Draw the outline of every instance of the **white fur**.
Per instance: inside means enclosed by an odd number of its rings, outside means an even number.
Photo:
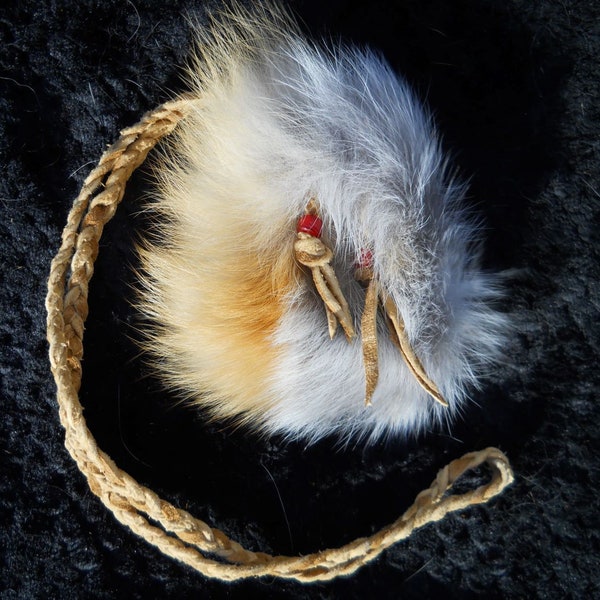
[[[151,246],[145,259],[145,309],[156,322],[151,338],[158,368],[190,397],[217,413],[219,402],[229,405],[223,414],[235,413],[238,400],[225,383],[206,388],[210,369],[228,353],[218,345],[236,325],[215,313],[195,329],[198,315],[211,310],[201,305],[202,290],[219,283],[213,275],[220,268],[213,245],[221,243],[219,252],[271,254],[275,244],[290,262],[295,224],[311,196],[317,198],[324,223],[323,239],[334,249],[336,271],[354,317],[358,338],[350,345],[341,333],[330,341],[323,305],[308,274],[300,273],[286,297],[283,315],[268,339],[276,357],[259,384],[257,409],[248,409],[248,400],[238,412],[258,430],[314,440],[333,432],[343,436],[375,439],[384,435],[413,433],[454,417],[487,364],[493,363],[503,339],[504,318],[489,305],[498,295],[496,280],[480,271],[477,227],[460,206],[464,187],[451,180],[432,122],[405,82],[377,55],[351,48],[322,49],[305,41],[282,14],[270,10],[260,16],[238,11],[215,24],[211,33],[198,32],[200,53],[190,75],[191,87],[202,104],[182,128],[171,158],[161,165],[162,192],[159,199],[159,217],[169,224],[157,225],[168,247]],[[397,305],[410,340],[425,369],[450,404],[441,408],[419,387],[392,342],[382,317],[379,323],[379,381],[370,407],[364,407],[365,382],[360,340],[360,318],[366,292],[353,278],[355,259],[365,247],[373,251],[375,276]],[[231,239],[212,241],[217,221],[219,236],[227,238],[227,223],[232,223]],[[231,378],[237,378],[235,361],[231,361]],[[249,237],[238,236],[240,222]],[[248,347],[248,360],[259,360]]]

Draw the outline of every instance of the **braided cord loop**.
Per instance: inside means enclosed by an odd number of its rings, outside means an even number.
[[[81,385],[84,324],[88,314],[88,286],[92,276],[104,225],[112,218],[123,197],[128,179],[162,137],[171,133],[182,119],[199,105],[199,100],[181,97],[146,114],[139,123],[122,131],[118,141],[108,148],[86,180],[69,213],[59,249],[51,264],[46,301],[50,363],[56,384],[60,420],[65,430],[65,446],[86,478],[91,489],[122,523],[167,555],[181,561],[207,576],[229,581],[269,575],[306,582],[329,580],[341,575],[349,575],[395,543],[406,538],[417,528],[442,518],[448,513],[488,501],[512,482],[513,476],[508,459],[495,447],[469,453],[442,468],[431,486],[419,494],[410,508],[397,520],[371,536],[357,539],[343,546],[300,557],[276,556],[247,550],[223,533],[163,499],[119,468],[109,456],[99,448],[85,421],[78,394]],[[492,478],[487,484],[461,495],[446,494],[456,479],[466,471],[487,462],[492,469]]]

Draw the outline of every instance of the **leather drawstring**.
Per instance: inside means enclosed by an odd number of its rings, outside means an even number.
[[[356,271],[355,278],[366,285],[365,303],[361,319],[361,336],[366,385],[365,396],[365,405],[370,407],[379,376],[377,326],[377,310],[381,304],[386,316],[391,338],[399,350],[408,368],[419,384],[433,399],[444,407],[449,406],[437,386],[428,376],[421,362],[415,353],[406,333],[404,322],[393,300],[380,287],[372,267],[372,254],[367,251],[363,255]],[[297,238],[294,246],[296,259],[301,264],[310,268],[316,288],[325,306],[330,337],[334,337],[339,322],[349,342],[354,339],[355,333],[349,308],[331,264],[334,252],[320,239],[322,220],[319,218],[315,200],[311,199],[307,206],[305,215],[300,218],[297,229]]]

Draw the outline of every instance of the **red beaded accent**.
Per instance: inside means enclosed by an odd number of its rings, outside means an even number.
[[[373,253],[368,249],[362,249],[359,257],[356,263],[357,268],[365,269],[373,267]]]
[[[314,237],[320,237],[323,223],[321,219],[317,215],[309,214],[304,214],[299,220],[297,226],[297,232],[301,232],[306,233]]]

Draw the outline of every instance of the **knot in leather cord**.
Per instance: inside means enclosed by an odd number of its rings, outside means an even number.
[[[302,264],[310,268],[315,268],[322,267],[330,263],[333,258],[333,251],[324,244],[322,240],[309,234],[300,232],[297,236],[294,246],[296,259]]]

